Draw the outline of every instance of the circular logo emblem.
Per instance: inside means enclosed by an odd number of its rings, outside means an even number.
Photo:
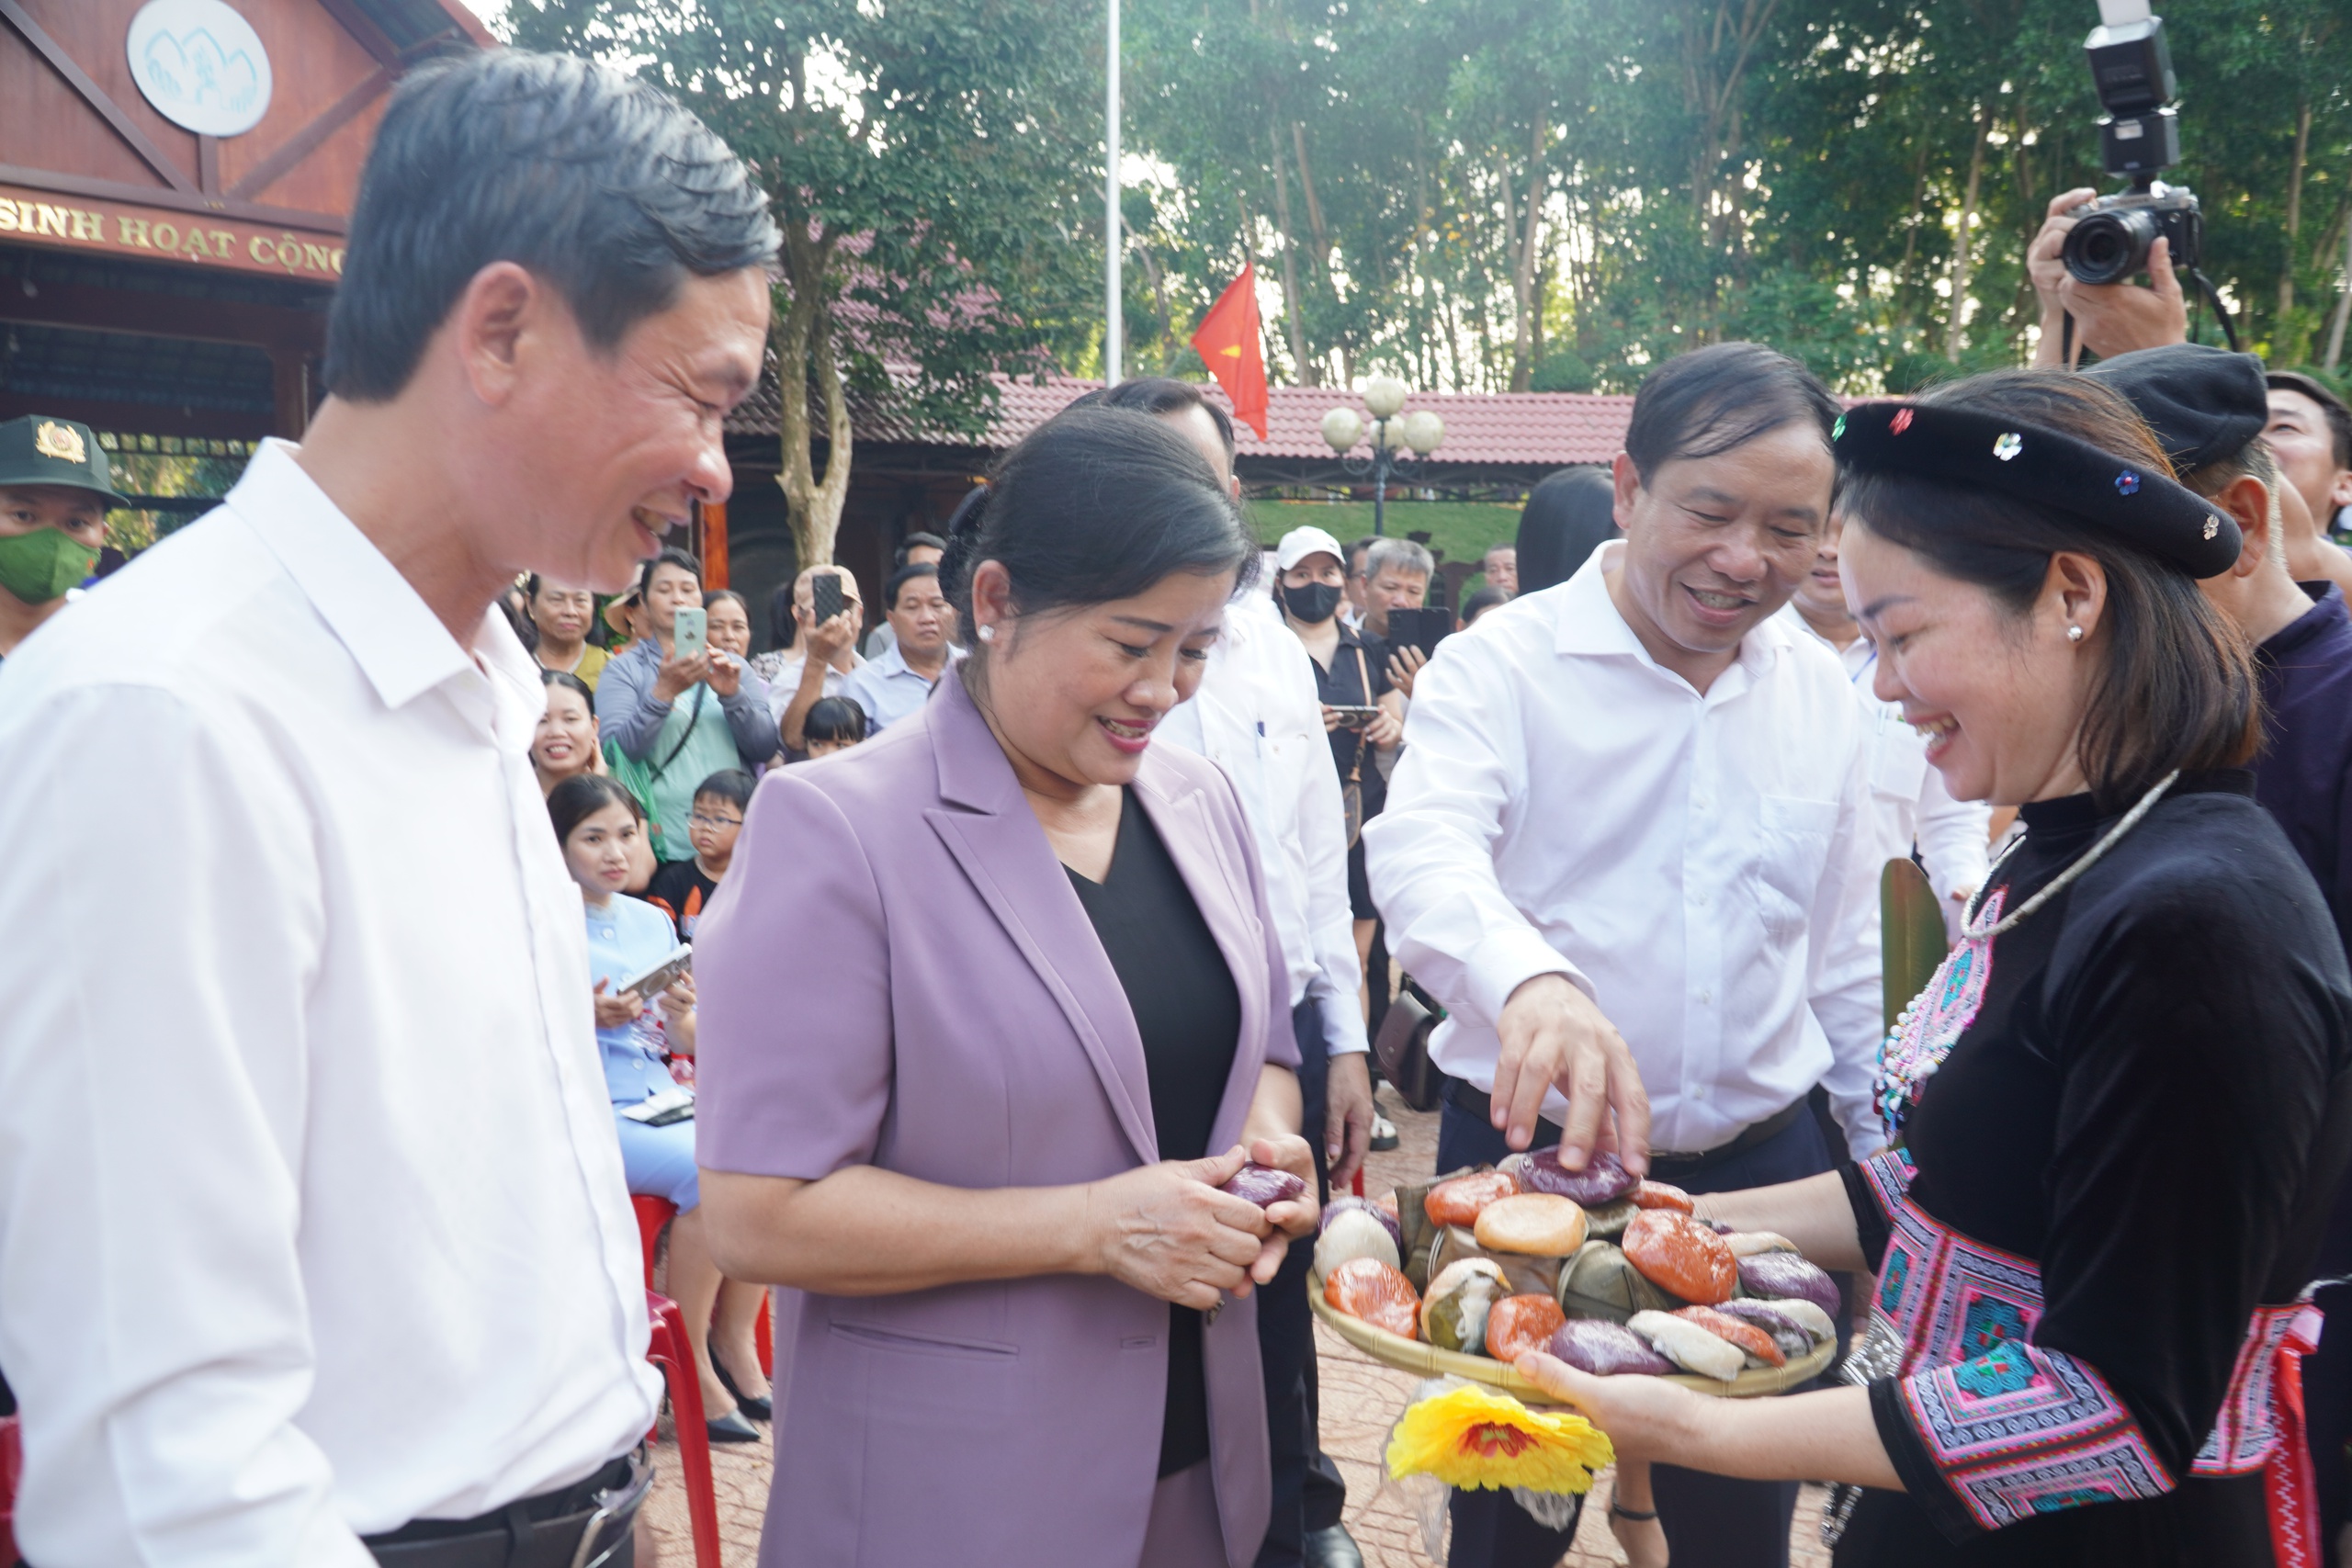
[[[253,129],[266,114],[272,93],[271,66],[260,39],[244,17],[221,0],[149,0],[132,20],[126,45],[133,79],[153,107],[174,123],[199,134],[232,138]]]

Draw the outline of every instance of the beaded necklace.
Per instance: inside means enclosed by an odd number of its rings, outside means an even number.
[[[2154,785],[2099,840],[2013,911],[2003,913],[2007,889],[1995,885],[2025,840],[2020,838],[1994,867],[1967,916],[1961,941],[1939,965],[1926,988],[1900,1014],[1883,1044],[1875,1087],[1875,1103],[1891,1141],[1898,1140],[1926,1086],[1974,1019],[1990,979],[1992,944],[2077,880],[2147,816],[2180,775],[2177,768]]]

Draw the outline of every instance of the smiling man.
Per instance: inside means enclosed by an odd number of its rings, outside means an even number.
[[[1642,385],[1613,477],[1622,542],[1602,546],[1566,584],[1506,604],[1444,644],[1419,675],[1385,814],[1364,829],[1372,890],[1402,964],[1447,1008],[1430,1055],[1453,1079],[1439,1132],[1438,1169],[1493,1160],[1532,1143],[1563,1144],[1578,1167],[1610,1115],[1626,1163],[1697,1192],[1765,1185],[1826,1171],[1834,1158],[1806,1100],[1824,1084],[1852,1153],[1873,1153],[1882,1141],[1868,1099],[1880,1027],[1875,860],[1860,849],[1868,795],[1861,709],[1835,656],[1775,616],[1813,565],[1833,499],[1832,398],[1803,367],[1761,346],[1733,343],[1668,360]],[[1656,1495],[1677,1568],[1784,1565],[1796,1488],[1658,1468]],[[1573,1533],[1547,1531],[1498,1495],[1456,1493],[1453,1564],[1551,1564]],[[1622,1473],[1613,1505],[1627,1533],[1654,1529],[1639,1475]]]
[[[266,443],[220,508],[138,559],[0,667],[0,838],[12,852],[0,888],[0,973],[15,1018],[0,1043],[0,1191],[27,1196],[0,1212],[0,1358],[22,1404],[25,1468],[13,1526],[24,1551],[46,1568],[121,1563],[628,1563],[654,1396],[639,1247],[594,1036],[584,929],[526,753],[544,699],[536,666],[492,604],[523,572],[614,592],[695,502],[729,493],[719,423],[759,371],[777,232],[744,169],[701,124],[656,90],[583,62],[503,51],[419,67],[397,89],[369,153],[328,333],[327,398],[301,446]],[[100,832],[57,831],[62,809]]]

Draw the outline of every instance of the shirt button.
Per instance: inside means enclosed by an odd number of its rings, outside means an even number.
[[[1701,1083],[1693,1089],[1692,1095],[1695,1100],[1703,1100],[1709,1097],[1710,1089],[1708,1084]]]
[[[1712,798],[1704,795],[1693,796],[1691,804],[1694,809],[1703,811],[1710,809],[1712,805]]]
[[[1689,900],[1692,905],[1703,907],[1709,900],[1709,894],[1703,888],[1694,888],[1690,891]]]
[[[1703,1005],[1712,1004],[1713,995],[1711,987],[1700,987],[1695,994],[1697,1001]]]

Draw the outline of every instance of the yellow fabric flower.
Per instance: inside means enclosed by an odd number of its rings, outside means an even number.
[[[1511,1395],[1483,1386],[1468,1384],[1420,1401],[1408,1408],[1395,1428],[1385,1454],[1392,1478],[1425,1472],[1456,1488],[1503,1489],[1517,1486],[1541,1492],[1582,1494],[1590,1488],[1592,1472],[1614,1461],[1611,1440],[1578,1415],[1532,1411]]]

